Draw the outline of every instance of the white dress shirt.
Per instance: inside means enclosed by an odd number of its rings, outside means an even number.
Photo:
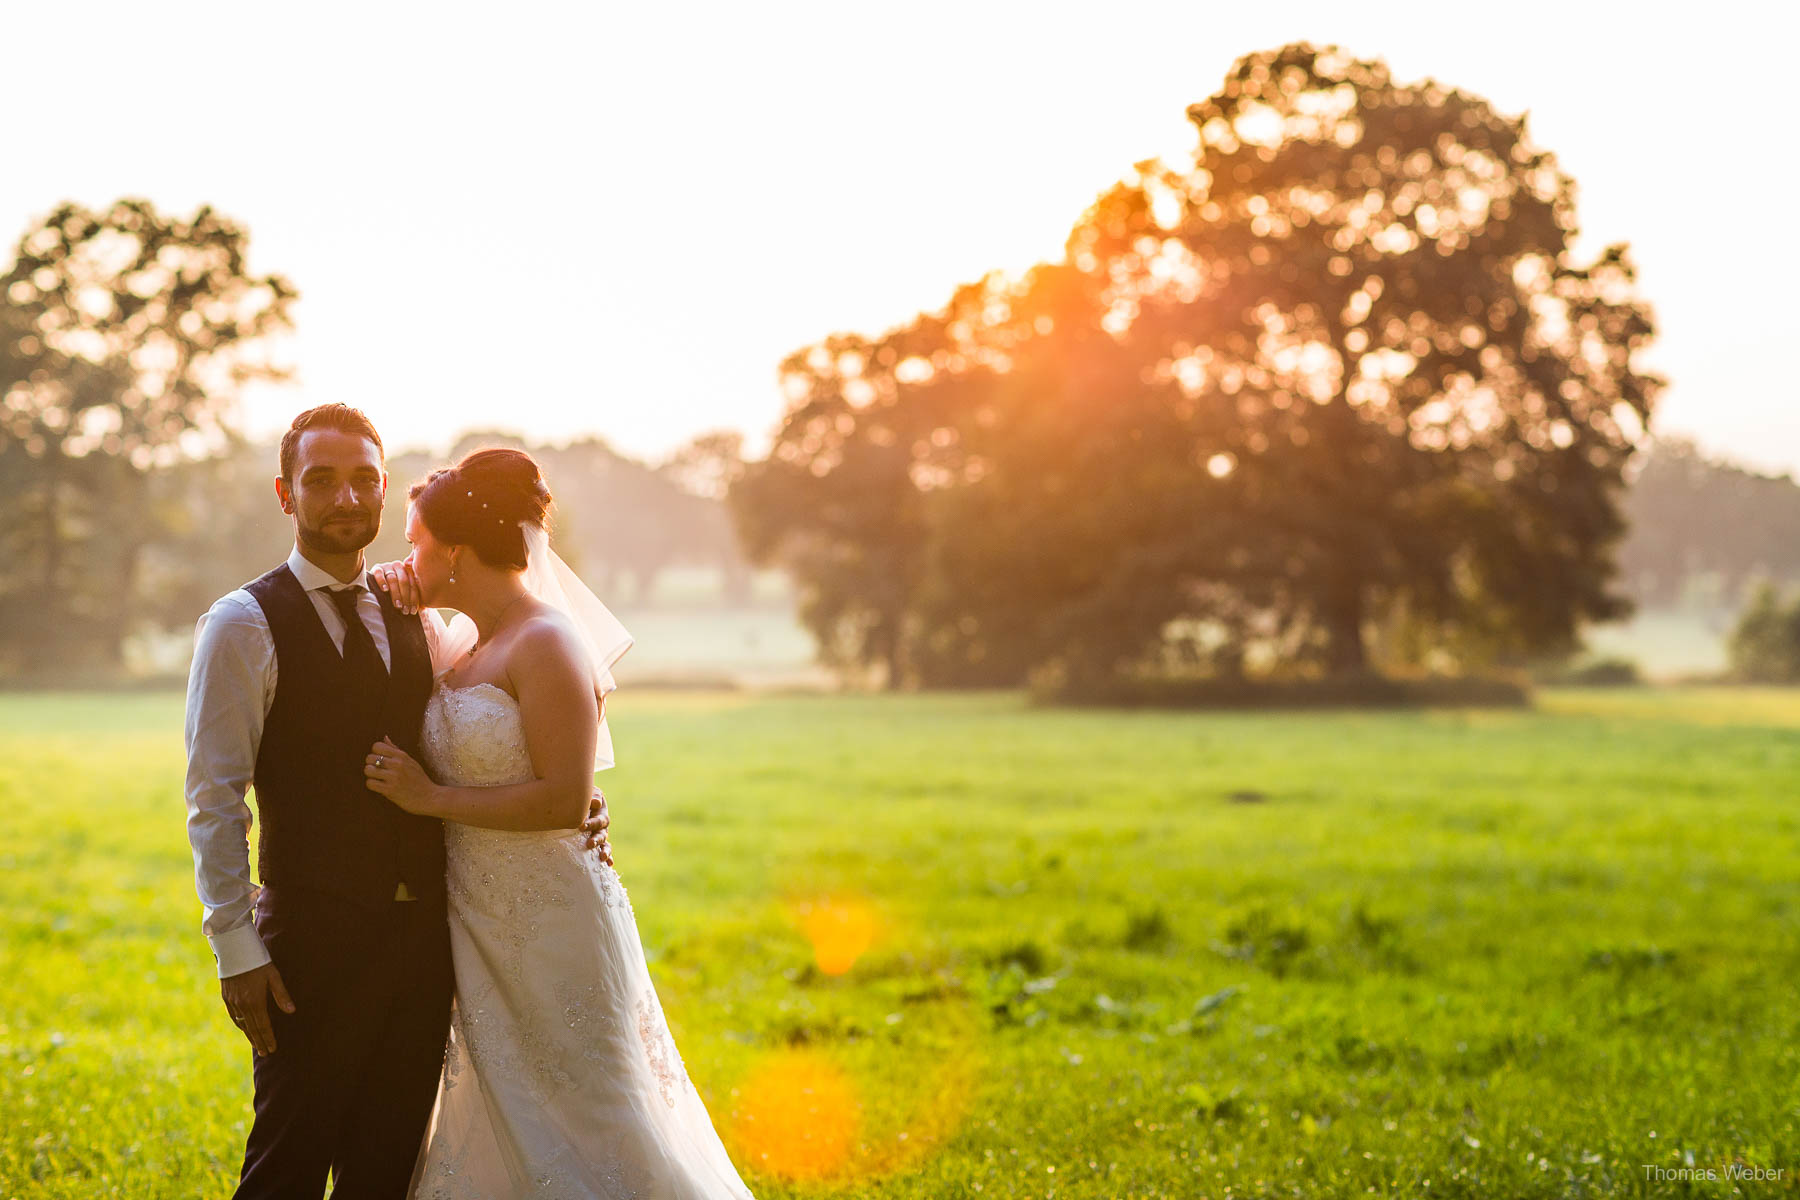
[[[251,882],[248,839],[252,816],[245,798],[252,781],[264,725],[276,692],[277,660],[272,633],[259,602],[241,588],[219,599],[198,622],[186,704],[187,773],[186,778],[187,829],[196,864],[196,889],[203,908],[202,930],[214,951],[220,977],[239,974],[271,961],[251,919],[258,888]],[[286,564],[309,597],[333,643],[342,653],[345,625],[327,591],[348,586],[302,556],[297,546]],[[366,570],[356,610],[385,666],[391,670],[390,648],[381,608]],[[435,665],[441,621],[422,622]]]

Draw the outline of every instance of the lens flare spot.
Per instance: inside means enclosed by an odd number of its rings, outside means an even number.
[[[826,976],[844,975],[872,945],[878,931],[878,922],[872,907],[858,900],[828,899],[801,906],[798,916],[801,929],[812,945],[818,968]]]
[[[770,1058],[750,1074],[738,1088],[739,1100],[733,1111],[733,1131],[742,1159],[761,1171],[791,1179],[819,1179],[842,1170],[850,1155],[861,1121],[860,1106],[851,1083],[840,1068],[818,1054],[805,1051],[785,1051]]]

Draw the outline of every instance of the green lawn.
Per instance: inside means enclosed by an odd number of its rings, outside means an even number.
[[[1536,711],[1256,715],[1031,710],[1016,693],[855,698],[639,692],[623,689],[608,705],[622,766],[602,777],[613,810],[616,853],[686,1065],[758,1196],[1041,1197],[1772,1195],[1800,1191],[1800,693],[1773,690],[1545,692]],[[199,924],[183,827],[179,696],[4,696],[0,710],[0,1197],[222,1197],[234,1181],[249,1109],[248,1051],[223,1016]],[[1645,1167],[1690,1164],[1720,1182],[1646,1181]],[[1775,1181],[1728,1181],[1732,1162],[1784,1172]]]

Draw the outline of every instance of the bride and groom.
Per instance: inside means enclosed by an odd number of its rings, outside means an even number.
[[[377,535],[386,482],[380,437],[360,411],[333,404],[302,412],[282,440],[277,496],[295,526],[296,546],[285,564],[217,601],[199,623],[187,702],[187,809],[205,932],[216,956],[225,1007],[253,1047],[254,1109],[237,1196],[319,1198],[330,1175],[334,1197],[749,1197],[677,1053],[649,976],[630,904],[603,845],[606,819],[592,773],[613,763],[603,704],[631,636],[547,546],[548,489],[530,456],[511,450],[478,451],[411,488],[407,561],[365,569],[363,550]],[[246,791],[255,787],[261,888],[250,882]],[[460,614],[446,626],[436,607]]]

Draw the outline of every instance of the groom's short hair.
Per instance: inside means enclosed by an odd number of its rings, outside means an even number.
[[[359,410],[341,403],[333,403],[313,407],[299,414],[281,439],[279,454],[281,479],[290,481],[299,442],[306,432],[319,429],[325,429],[354,434],[372,441],[383,460],[385,454],[381,439],[367,416]]]

